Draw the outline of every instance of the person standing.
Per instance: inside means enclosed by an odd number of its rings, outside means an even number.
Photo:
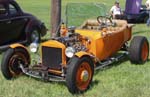
[[[150,26],[150,0],[147,0],[145,4],[147,8],[149,15],[149,17],[147,21],[147,26]]]
[[[150,10],[150,0],[147,0],[145,3],[145,4],[148,10],[149,8]]]
[[[120,9],[119,2],[117,1],[115,1],[115,5],[111,7],[113,8],[110,9],[110,13],[113,19],[116,19],[121,18],[122,14],[121,7]]]

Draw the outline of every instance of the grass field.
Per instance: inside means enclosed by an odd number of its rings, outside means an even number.
[[[149,61],[144,65],[139,65],[131,64],[128,60],[124,60],[124,61],[116,63],[103,69],[96,72],[95,73],[91,87],[87,92],[81,95],[73,95],[68,92],[67,88],[64,83],[52,82],[46,82],[28,77],[26,76],[22,76],[16,79],[9,81],[5,79],[4,78],[0,72],[0,97],[149,97],[150,95],[150,61]],[[35,15],[40,19],[46,24],[49,29],[50,27],[49,23],[50,21],[50,0],[17,0],[18,2],[22,7],[25,11],[33,13]],[[137,24],[133,29],[133,35],[141,35],[146,36],[149,40],[150,42],[150,28],[146,27],[146,25],[144,24]],[[91,0],[62,0],[62,6],[63,18],[65,18],[64,11],[65,7],[67,3],[77,2],[78,3],[83,2],[83,3],[87,2],[91,2]],[[108,8],[109,9],[113,4],[114,0],[92,0],[92,2],[94,2],[105,3]],[[121,4],[122,8],[124,8],[124,4],[125,0],[119,0]],[[49,38],[49,34],[45,37]]]

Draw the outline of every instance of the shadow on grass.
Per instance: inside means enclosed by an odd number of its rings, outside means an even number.
[[[103,71],[111,69],[113,67],[119,66],[120,65],[125,62],[129,60],[128,56],[126,56],[126,57],[118,61],[106,66],[102,68],[100,68],[100,69],[95,71],[95,75],[96,75],[101,71]]]
[[[90,90],[95,86],[99,84],[101,82],[98,80],[93,80],[90,86]]]
[[[63,86],[65,86],[67,89],[66,82],[67,81],[58,82],[60,81],[49,81],[45,80],[32,77],[27,75],[22,75],[30,79],[32,79],[39,82],[51,84],[57,84]],[[96,86],[101,82],[98,80],[93,80],[90,85],[89,88],[88,90],[87,88],[87,91],[83,92],[80,93],[80,92],[76,94],[72,94],[76,97],[80,96],[84,96],[84,95],[86,92],[93,89],[95,85]],[[16,79],[16,78],[15,77],[15,79]],[[68,92],[69,94],[69,91]]]
[[[100,69],[95,71],[95,75],[97,75],[100,71],[104,71],[112,68],[113,67],[114,67],[118,66],[127,61],[130,61],[129,57],[127,55],[126,57],[118,61],[111,64]],[[146,63],[142,63],[138,64],[132,63],[130,62],[131,65],[140,65],[142,66]],[[145,62],[150,62],[150,58],[147,58],[149,59]]]
[[[150,59],[146,60],[149,62],[150,62]]]

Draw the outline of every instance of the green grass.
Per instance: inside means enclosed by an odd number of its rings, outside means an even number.
[[[25,76],[22,76],[13,80],[7,81],[9,80],[4,79],[4,78],[0,72],[0,97],[149,97],[150,93],[150,64],[149,60],[145,65],[138,65],[132,64],[127,60],[122,62],[116,63],[101,70],[95,72],[95,73],[91,87],[88,91],[81,95],[73,95],[68,92],[67,88],[64,83],[52,82],[46,82],[29,77]],[[40,19],[46,24],[49,29],[50,27],[50,0],[21,0],[17,0],[18,2],[22,7],[25,11],[30,12],[37,16]],[[84,2],[82,3],[89,2],[94,2],[105,3],[109,10],[114,1],[110,0],[62,0],[62,6],[63,18],[65,18],[64,11],[65,6],[67,3],[78,2],[76,3]],[[146,27],[146,25],[144,24],[137,24],[133,29],[133,35],[141,35],[146,36],[150,41],[150,28]],[[123,9],[124,6],[124,0],[120,0],[120,2]],[[49,34],[46,36],[49,37]]]

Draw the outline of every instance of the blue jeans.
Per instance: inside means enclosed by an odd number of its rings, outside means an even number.
[[[148,26],[150,26],[150,10],[149,12],[149,17],[146,24]]]

